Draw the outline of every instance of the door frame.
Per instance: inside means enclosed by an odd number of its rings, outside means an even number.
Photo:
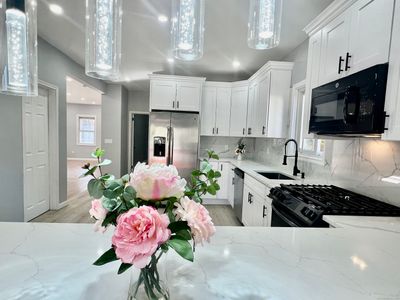
[[[47,90],[48,90],[48,140],[49,162],[49,206],[50,210],[57,210],[65,206],[61,204],[59,202],[60,197],[59,192],[59,89],[57,86],[41,80],[38,81],[39,86]],[[24,221],[27,221],[25,214],[25,208],[24,211]],[[25,204],[25,198],[24,201]]]
[[[128,123],[129,121],[128,128],[128,168],[129,172],[130,172],[133,161],[132,162],[133,152],[133,146],[132,148],[134,141],[132,140],[132,136],[134,133],[134,128],[132,125],[132,118],[135,114],[146,115],[150,115],[150,112],[142,111],[129,111],[128,114]]]

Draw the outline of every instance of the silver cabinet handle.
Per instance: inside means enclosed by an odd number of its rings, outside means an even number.
[[[262,128],[262,135],[265,135],[265,131],[266,127],[264,125]]]
[[[177,109],[179,109],[179,101],[177,101]]]
[[[173,108],[175,108],[175,101],[173,101]]]
[[[219,134],[219,128],[216,128],[216,134]]]
[[[232,177],[232,185],[235,185],[235,179],[236,178]]]
[[[267,215],[267,208],[264,204],[263,206],[263,217],[264,219]]]
[[[252,197],[253,199],[253,195],[250,193],[248,193],[248,203],[252,204],[253,202]]]
[[[213,134],[215,134],[215,128],[213,128],[212,133]]]
[[[243,128],[243,135],[245,135],[245,128]]]
[[[221,164],[220,167],[221,171],[223,171],[223,164]]]
[[[251,128],[248,128],[248,135],[251,135]]]

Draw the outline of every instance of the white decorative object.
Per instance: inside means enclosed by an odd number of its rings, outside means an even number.
[[[101,79],[114,81],[119,80],[120,76],[121,48],[122,3],[122,0],[88,0],[86,8],[86,74],[92,77]]]
[[[199,60],[203,55],[204,33],[204,0],[173,0],[171,20],[172,22],[172,50],[175,58],[187,61]]]
[[[261,50],[273,48],[279,45],[280,39],[282,9],[282,0],[250,0],[248,31],[248,46],[251,48]]]
[[[37,65],[37,11],[36,13],[37,4],[35,0],[27,1],[22,0],[18,1],[3,1],[0,6],[0,34],[3,38],[4,43],[1,50],[2,54],[0,67],[2,71],[1,92],[12,95],[18,95],[37,96],[38,92]]]

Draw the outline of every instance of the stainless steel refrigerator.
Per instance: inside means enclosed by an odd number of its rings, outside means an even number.
[[[167,165],[172,165],[176,166],[181,177],[189,181],[191,173],[197,166],[199,137],[199,115],[195,113],[160,112],[150,112],[149,143],[149,164],[153,164],[157,163]]]

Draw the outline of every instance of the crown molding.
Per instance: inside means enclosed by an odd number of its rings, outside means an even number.
[[[192,81],[205,82],[206,78],[204,77],[196,77],[184,76],[174,75],[156,74],[148,74],[149,78],[153,80],[154,79],[170,80],[187,81]]]

